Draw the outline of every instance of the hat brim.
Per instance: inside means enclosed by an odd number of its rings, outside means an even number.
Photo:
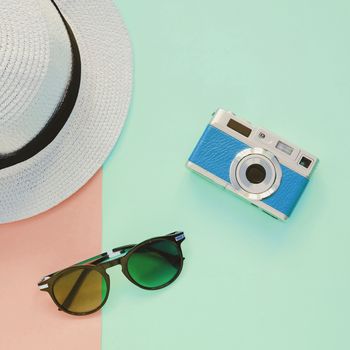
[[[127,31],[119,14],[111,0],[86,0],[82,1],[66,0],[55,0],[57,5],[72,29],[78,44],[81,58],[81,81],[79,94],[73,110],[67,122],[53,141],[41,151],[27,160],[0,171],[0,223],[12,222],[30,217],[46,211],[69,197],[84,185],[96,172],[107,158],[118,138],[127,115],[131,96],[132,84],[132,51]]]

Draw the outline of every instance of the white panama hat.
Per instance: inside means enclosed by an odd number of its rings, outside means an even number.
[[[132,86],[132,52],[127,32],[112,0],[28,0],[22,1],[0,0],[0,224],[30,217],[47,210],[69,197],[86,183],[101,166],[112,149],[119,135],[128,111]]]

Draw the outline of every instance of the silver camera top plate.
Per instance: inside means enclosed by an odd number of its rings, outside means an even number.
[[[219,108],[214,114],[214,116],[210,124],[215,127],[243,142],[252,148],[260,148],[271,152],[278,160],[282,164],[303,176],[307,178],[310,176],[318,161],[316,157],[308,152],[285,140],[277,135],[266,129],[253,126],[250,122],[238,117],[233,113]]]

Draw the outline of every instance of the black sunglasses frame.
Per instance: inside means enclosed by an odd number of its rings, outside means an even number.
[[[166,235],[148,239],[138,244],[132,244],[119,247],[113,249],[109,252],[106,252],[91,258],[75,264],[62,270],[55,272],[43,277],[41,281],[38,284],[40,290],[43,291],[48,292],[53,302],[57,305],[58,309],[72,315],[81,316],[87,315],[96,312],[102,308],[106,302],[108,298],[110,290],[110,278],[106,270],[117,265],[121,265],[123,273],[130,282],[143,289],[150,290],[154,290],[161,289],[169,285],[175,281],[182,271],[184,259],[181,248],[181,244],[185,239],[185,234],[181,231],[177,231]],[[176,247],[179,254],[179,265],[178,270],[175,276],[165,284],[155,287],[147,287],[140,284],[132,278],[128,271],[128,260],[133,253],[143,247],[155,242],[166,240],[172,242]],[[54,292],[54,286],[57,280],[61,277],[76,270],[83,270],[87,273],[82,272],[76,284],[73,289],[73,298],[75,288],[78,290],[88,272],[93,270],[101,274],[106,283],[107,290],[105,298],[97,308],[84,312],[77,312],[71,311],[66,307],[57,301]]]

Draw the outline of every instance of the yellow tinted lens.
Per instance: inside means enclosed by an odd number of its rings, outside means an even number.
[[[64,309],[76,313],[85,313],[93,311],[99,307],[105,300],[107,293],[107,284],[103,275],[99,272],[93,269],[82,267],[69,271],[58,278],[53,287],[53,293],[56,300],[61,306]]]

